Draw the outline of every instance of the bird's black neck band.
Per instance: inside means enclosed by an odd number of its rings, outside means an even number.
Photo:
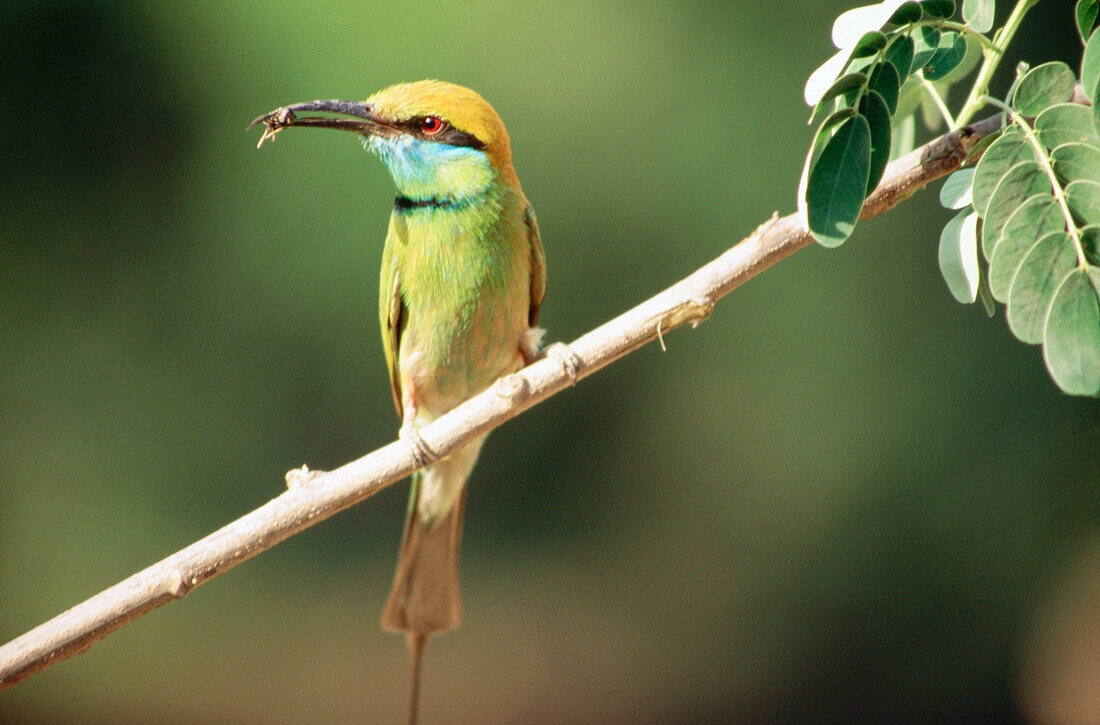
[[[395,200],[394,207],[395,211],[405,211],[413,209],[435,209],[451,207],[455,205],[455,201],[448,199],[444,199],[432,198],[420,200],[413,200],[403,196],[398,196]]]

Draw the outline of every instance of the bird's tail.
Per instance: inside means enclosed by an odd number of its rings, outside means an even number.
[[[430,469],[413,475],[408,514],[393,586],[381,619],[383,629],[422,637],[456,628],[461,620],[461,601],[458,574],[458,558],[464,508],[465,490],[463,486],[450,510],[433,520],[424,518],[418,504],[424,487],[424,478],[432,473]]]
[[[421,664],[424,646],[429,635],[443,632],[458,627],[462,617],[458,572],[458,560],[465,501],[465,485],[484,440],[483,436],[446,458],[413,475],[408,514],[392,590],[382,615],[382,628],[406,634],[412,658],[409,723],[417,723]]]
[[[417,725],[423,650],[429,635],[458,627],[461,620],[461,602],[458,575],[458,556],[463,518],[465,491],[464,487],[450,511],[441,518],[429,523],[422,517],[416,504],[424,473],[418,471],[413,478],[410,506],[393,586],[390,596],[382,615],[382,626],[388,630],[406,633],[411,659],[408,724]]]

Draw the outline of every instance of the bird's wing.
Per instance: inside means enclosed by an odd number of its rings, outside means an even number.
[[[541,242],[537,220],[529,202],[525,209],[525,222],[528,228],[528,239],[530,247],[530,259],[531,265],[529,323],[532,327],[536,324],[546,288],[546,271],[545,258]]]
[[[383,251],[380,284],[380,300],[379,307],[383,347],[395,403],[399,417],[403,417],[403,410],[398,365],[399,346],[401,335],[405,327],[406,311],[401,293],[400,278],[394,247],[401,242],[396,239],[392,225]]]

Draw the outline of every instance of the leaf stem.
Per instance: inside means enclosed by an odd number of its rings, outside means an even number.
[[[1018,29],[1026,12],[1040,0],[1019,0],[1003,26],[994,34],[991,47],[983,46],[983,63],[969,95],[952,128],[956,130],[966,125],[986,102],[988,86],[1004,54],[1005,50]]]
[[[935,104],[948,125],[948,128],[954,130],[956,127],[956,122],[941,95],[932,82],[929,81],[924,77],[923,72],[919,71],[916,75],[925,91],[931,96]]]
[[[985,52],[1000,54],[1004,51],[998,47],[983,34],[977,31],[965,24],[953,21],[936,19],[937,20],[924,20],[909,24],[910,29],[925,26],[955,31],[961,35],[972,38],[980,44]]]
[[[1084,251],[1081,232],[1074,220],[1065,197],[1063,189],[1050,163],[1047,151],[1038,139],[1036,134],[1032,127],[1010,107],[999,100],[985,95],[981,101],[998,107],[1005,111],[1016,125],[1022,129],[1026,137],[1036,153],[1040,165],[1052,186],[1054,196],[1060,207],[1073,243],[1078,261],[1078,268],[1083,269],[1088,266],[1088,261]]]

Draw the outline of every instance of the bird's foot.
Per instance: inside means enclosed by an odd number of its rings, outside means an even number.
[[[288,489],[292,490],[312,484],[318,478],[326,474],[326,471],[314,470],[310,470],[307,465],[303,464],[300,468],[293,469],[284,474]]]
[[[410,449],[416,462],[420,468],[427,467],[436,461],[438,457],[428,445],[419,432],[417,428],[410,423],[406,423],[399,429],[399,438],[407,443]]]
[[[554,358],[559,363],[574,385],[578,382],[580,369],[582,368],[583,362],[573,349],[568,344],[557,342],[549,346],[545,352],[545,356]]]

